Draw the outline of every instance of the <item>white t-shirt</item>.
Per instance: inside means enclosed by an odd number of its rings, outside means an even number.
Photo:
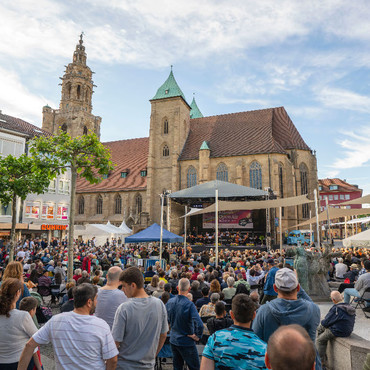
[[[10,317],[8,318],[4,315],[0,315],[0,364],[2,364],[18,362],[25,345],[30,338],[36,333],[37,329],[29,313],[25,311],[21,311],[16,309],[10,310]]]
[[[36,343],[41,344],[46,344],[50,342],[53,344],[55,356],[56,370],[84,370],[88,369],[101,370],[105,370],[106,368],[104,361],[117,355],[118,351],[107,323],[103,320],[94,316],[78,314],[72,311],[70,312],[62,313],[55,316],[44,325],[33,337]]]

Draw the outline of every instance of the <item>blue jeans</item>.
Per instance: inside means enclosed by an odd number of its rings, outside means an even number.
[[[172,354],[173,352],[173,370],[183,370],[184,360],[190,370],[200,370],[200,364],[198,352],[195,343],[191,346],[178,346],[171,344]]]
[[[348,288],[344,290],[344,302],[348,304],[349,303],[350,303],[351,296],[353,296],[359,298],[360,298],[360,294],[356,289],[352,288]]]

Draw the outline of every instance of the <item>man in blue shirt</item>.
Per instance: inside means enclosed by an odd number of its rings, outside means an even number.
[[[262,300],[261,304],[265,304],[266,302],[271,301],[277,297],[277,293],[275,291],[273,286],[275,282],[275,275],[278,270],[273,259],[272,258],[267,260],[268,270],[267,276],[265,281],[264,290],[264,296]]]
[[[198,353],[195,342],[199,340],[203,332],[203,323],[194,305],[186,296],[190,289],[190,280],[183,278],[179,280],[178,289],[178,295],[174,298],[170,299],[166,305],[168,317],[168,321],[170,326],[170,342],[173,355],[173,366],[174,370],[182,370],[185,362],[190,370],[199,370],[200,365]]]
[[[267,344],[256,335],[250,327],[252,321],[256,315],[255,311],[256,307],[252,299],[247,294],[237,294],[232,301],[232,308],[230,314],[235,324],[226,329],[219,330],[209,337],[207,344],[202,355],[202,359],[201,370],[222,369],[222,370],[233,369],[249,369],[253,370],[258,369],[266,369],[265,364],[265,356]]]

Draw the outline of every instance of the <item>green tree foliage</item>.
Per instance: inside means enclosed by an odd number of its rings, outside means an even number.
[[[58,163],[58,169],[63,172],[70,168],[71,174],[71,191],[68,245],[68,281],[72,281],[73,273],[74,224],[75,208],[75,200],[77,176],[83,177],[91,183],[97,183],[101,181],[104,175],[108,175],[113,168],[109,150],[101,143],[96,135],[92,133],[74,138],[61,130],[58,136],[46,137],[38,137],[32,142],[31,153],[41,160],[47,160],[54,164]]]
[[[52,161],[48,160],[44,161],[37,157],[22,154],[20,157],[9,156],[0,158],[0,202],[4,205],[11,203],[12,211],[12,218],[10,240],[10,251],[9,258],[11,262],[14,257],[14,248],[16,240],[15,234],[17,219],[17,201],[18,197],[25,201],[28,194],[33,193],[40,194],[45,192],[48,188],[50,181],[57,175],[57,171],[53,165]]]

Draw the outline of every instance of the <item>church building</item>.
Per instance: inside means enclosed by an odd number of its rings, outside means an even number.
[[[77,224],[110,222],[119,225],[123,220],[136,231],[160,220],[160,194],[166,191],[174,192],[198,184],[217,179],[264,190],[269,187],[278,199],[306,194],[313,199],[313,190],[318,188],[316,156],[304,141],[284,108],[279,107],[204,117],[194,100],[189,104],[176,81],[172,69],[169,76],[150,101],[151,109],[149,137],[108,142],[103,144],[110,149],[114,170],[98,184],[91,184],[83,179],[78,179],[75,218]],[[47,106],[43,108],[43,129],[56,135],[60,128],[74,137],[85,134],[90,130],[100,136],[101,118],[92,114],[92,99],[93,89],[92,72],[86,64],[85,48],[81,37],[73,56],[73,62],[68,65],[62,80],[62,95],[59,109],[55,110]],[[310,205],[285,208],[283,215],[283,230],[309,217]],[[179,218],[184,212],[184,207],[172,202],[169,217],[172,232],[178,233],[183,232],[183,219]]]

